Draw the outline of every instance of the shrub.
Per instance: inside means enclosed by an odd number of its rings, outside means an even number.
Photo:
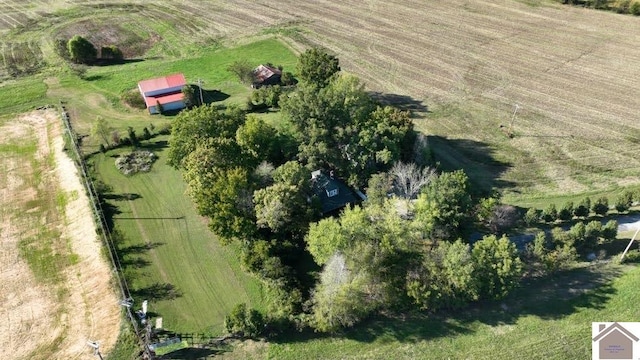
[[[127,132],[128,130],[128,136],[132,145],[134,146],[138,146],[139,144],[139,140],[136,134],[134,129],[130,126],[129,125]]]
[[[629,12],[634,15],[636,16],[640,16],[640,2],[636,1],[629,7]]]
[[[534,208],[529,208],[525,214],[523,220],[524,218],[524,221],[527,226],[531,226],[535,224],[540,220],[540,216],[538,210]]]
[[[553,222],[557,219],[558,215],[557,210],[555,204],[551,203],[552,204],[549,204],[547,208],[543,211],[542,218],[545,222]]]
[[[602,228],[601,233],[601,237],[602,237],[604,241],[610,241],[614,240],[617,236],[618,232],[618,222],[615,220],[609,220]]]
[[[68,40],[62,39],[56,39],[54,42],[54,49],[55,53],[63,59],[68,61],[70,58],[69,50],[67,44],[68,44]]]
[[[640,250],[636,249],[628,251],[623,260],[624,263],[640,263]]]
[[[593,212],[597,214],[602,216],[606,215],[609,209],[609,206],[607,197],[601,197],[596,200],[592,207]]]
[[[260,335],[264,329],[264,320],[261,313],[254,309],[248,308],[245,303],[240,303],[235,306],[230,313],[230,314],[225,317],[224,324],[227,331],[232,334],[238,334],[242,336],[247,336],[251,337]]]
[[[573,209],[574,205],[573,202],[567,202],[558,213],[558,219],[562,221],[567,221],[572,219],[573,215]]]
[[[297,81],[296,80],[291,72],[283,72],[281,76],[281,81],[282,85],[286,86],[295,85]]]
[[[584,218],[588,217],[590,212],[591,206],[591,202],[589,197],[588,197],[584,199],[574,208],[574,215],[577,217]]]
[[[118,130],[113,130],[111,134],[111,139],[114,147],[115,146],[120,145],[121,141],[121,138],[119,133]]]
[[[139,109],[146,109],[146,105],[142,96],[137,88],[124,92],[121,96],[122,101],[129,106]]]
[[[153,153],[148,151],[133,151],[135,152],[120,155],[115,162],[116,167],[125,175],[130,175],[134,174],[138,172],[146,172],[150,171],[153,163],[157,160],[157,156]]]
[[[117,46],[113,45],[109,45],[101,48],[101,58],[106,59],[122,60],[123,58],[123,54],[121,50]]]
[[[620,213],[627,212],[632,205],[633,203],[633,193],[629,191],[626,191],[618,196],[615,203],[615,207],[616,211]]]

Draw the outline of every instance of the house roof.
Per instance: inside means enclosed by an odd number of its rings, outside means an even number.
[[[181,87],[186,85],[186,80],[183,74],[179,73],[163,77],[145,80],[139,82],[138,84],[140,89],[142,93],[146,93],[180,86]]]
[[[184,96],[182,92],[175,92],[175,93],[159,95],[157,96],[148,96],[144,97],[147,108],[152,106],[156,106],[158,102],[162,105],[175,102],[184,100]]]
[[[636,341],[640,340],[640,339],[623,327],[623,326],[616,322],[613,323],[613,324],[599,332],[599,334],[593,338],[593,341],[598,341],[616,329],[622,333],[630,339],[634,341]]]
[[[257,68],[253,70],[253,72],[256,82],[261,83],[275,75],[281,75],[282,71],[278,69],[270,66],[260,64]]]
[[[327,213],[338,209],[350,204],[356,203],[357,199],[351,189],[343,182],[339,179],[327,176],[321,171],[321,170],[312,171],[312,189],[315,195],[317,195],[320,201],[322,208],[322,213]],[[336,195],[329,197],[326,191],[336,190],[337,188],[338,192]]]

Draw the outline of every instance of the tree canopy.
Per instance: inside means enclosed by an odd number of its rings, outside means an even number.
[[[69,54],[71,60],[77,63],[86,64],[91,64],[96,60],[97,56],[97,49],[93,44],[83,37],[78,35],[76,35],[69,40],[67,45]]]
[[[297,70],[298,75],[301,80],[306,83],[321,88],[327,86],[334,74],[340,71],[339,62],[338,58],[332,55],[330,55],[321,49],[317,48],[311,48],[302,53],[298,59]]]

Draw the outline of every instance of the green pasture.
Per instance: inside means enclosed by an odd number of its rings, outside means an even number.
[[[163,317],[165,328],[173,331],[194,332],[223,333],[223,318],[236,303],[245,302],[258,309],[263,309],[264,305],[261,283],[240,268],[238,250],[232,246],[222,246],[206,226],[206,220],[197,215],[193,204],[185,192],[185,185],[179,172],[166,164],[167,136],[160,136],[142,144],[142,149],[149,149],[159,156],[150,172],[126,176],[117,171],[114,163],[116,155],[131,149],[120,149],[93,156],[96,176],[113,188],[107,195],[107,213],[111,215],[119,235],[115,237],[127,278],[137,303],[149,299],[149,310],[155,316]]]

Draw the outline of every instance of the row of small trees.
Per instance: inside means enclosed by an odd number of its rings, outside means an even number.
[[[544,273],[550,273],[570,267],[576,261],[579,253],[585,254],[596,250],[597,246],[601,243],[605,243],[613,241],[617,236],[618,223],[614,220],[610,220],[604,226],[598,219],[587,223],[581,222],[574,224],[571,228],[567,230],[557,227],[553,229],[548,233],[542,231],[538,233],[533,241],[527,244],[524,258],[532,270]]]
[[[604,216],[608,214],[611,209],[608,198],[604,196],[597,198],[593,203],[589,197],[585,198],[576,205],[571,201],[566,202],[559,210],[554,203],[549,204],[545,209],[541,211],[535,208],[529,208],[524,216],[524,220],[527,225],[533,225],[541,221],[548,223],[569,221],[575,218],[583,219],[589,217],[592,213],[599,216]],[[619,213],[624,213],[628,211],[634,203],[639,194],[627,191],[617,197],[613,208]]]

